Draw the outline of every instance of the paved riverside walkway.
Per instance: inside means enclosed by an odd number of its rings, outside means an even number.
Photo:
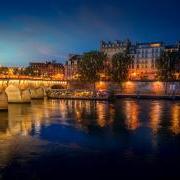
[[[118,98],[132,98],[147,99],[163,99],[176,100],[180,100],[180,95],[164,95],[150,94],[151,95],[147,94],[116,94],[115,96]]]

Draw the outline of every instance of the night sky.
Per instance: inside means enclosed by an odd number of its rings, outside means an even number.
[[[63,63],[69,53],[81,53],[86,51],[99,49],[99,40],[110,40],[125,39],[129,38],[135,42],[138,41],[144,42],[149,41],[165,41],[169,43],[180,40],[180,4],[179,0],[106,0],[10,0],[0,0],[0,64],[12,66],[13,65],[27,65],[29,61],[55,59]]]

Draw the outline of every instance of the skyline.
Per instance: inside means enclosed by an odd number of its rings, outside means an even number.
[[[74,0],[63,1],[53,0],[49,3],[48,0],[28,1],[19,0],[13,1],[8,0],[1,2],[0,11],[0,64],[9,66],[18,65],[27,65],[30,61],[37,60],[55,59],[63,63],[69,53],[81,53],[86,51],[99,49],[99,42],[103,40],[130,39],[134,42],[139,41],[143,42],[152,41],[164,41],[168,43],[173,43],[180,40],[180,26],[177,22],[178,18],[180,18],[180,14],[178,10],[180,3],[176,0],[169,2],[166,0],[157,2],[153,0],[146,2],[142,0],[137,0],[132,2],[128,0],[126,2],[105,0],[92,1]]]

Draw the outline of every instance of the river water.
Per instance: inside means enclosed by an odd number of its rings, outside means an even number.
[[[71,179],[121,179],[126,179],[132,177],[146,178],[167,177],[170,179],[180,176],[179,170],[180,160],[180,101],[120,99],[112,103],[74,100],[35,100],[30,104],[9,104],[9,112],[0,112],[0,179]]]

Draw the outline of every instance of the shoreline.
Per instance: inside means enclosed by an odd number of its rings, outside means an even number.
[[[140,95],[134,94],[118,94],[113,97],[115,97],[114,99],[130,98],[137,99],[147,99],[152,100],[156,99],[159,100],[157,99],[161,100],[159,99],[166,100],[180,100],[180,95],[171,96],[169,95],[146,95],[138,94]],[[112,98],[108,98],[92,97],[48,97],[48,99],[62,99],[66,100],[64,99],[71,100],[89,100],[106,101],[110,101],[111,99]]]
[[[90,100],[103,101],[108,101],[109,99],[110,98],[106,98],[94,97],[48,97],[48,99],[62,99],[66,100],[64,99],[71,100]]]

